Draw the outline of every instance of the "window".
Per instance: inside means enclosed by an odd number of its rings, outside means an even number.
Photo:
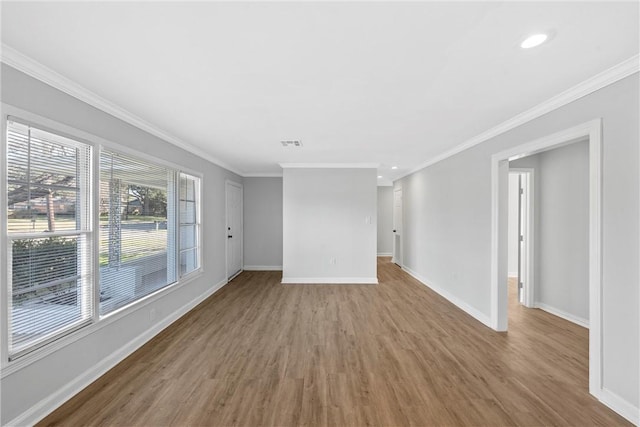
[[[199,270],[201,265],[200,212],[201,179],[151,160],[142,154],[135,156],[103,148],[98,149],[77,138],[52,131],[9,116],[6,130],[7,270],[7,298],[0,304],[6,304],[8,340],[2,343],[11,361],[94,322],[100,322],[101,317],[138,301],[142,298],[174,283],[181,277]]]
[[[199,215],[200,179],[183,173],[180,174],[179,196],[180,202],[179,206],[180,212],[180,275],[183,276],[200,268],[200,251],[199,234],[200,220]]]
[[[8,269],[9,296],[8,300],[9,358],[15,358],[92,320],[92,289],[91,254],[92,240],[90,190],[92,148],[88,145],[20,122],[10,117],[7,123],[7,228],[9,246]]]
[[[103,150],[100,155],[100,192],[99,196],[100,236],[99,266],[100,270],[100,314],[105,315],[176,281],[175,208],[175,171],[138,158],[111,151]]]

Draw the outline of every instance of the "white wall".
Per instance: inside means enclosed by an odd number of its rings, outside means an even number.
[[[377,252],[378,256],[391,256],[393,248],[393,187],[389,186],[379,186],[377,192],[377,203],[378,207],[377,214],[377,219],[378,223],[377,230]]]
[[[285,168],[283,175],[283,283],[356,283],[360,282],[377,283],[376,263],[377,223],[377,174],[375,169],[303,168]]]
[[[639,238],[639,177],[639,79],[636,73],[529,122],[408,176],[395,184],[403,187],[404,209],[404,265],[412,272],[429,284],[439,289],[479,319],[487,322],[490,314],[491,254],[491,156],[510,147],[514,147],[597,118],[603,119],[603,210],[602,214],[603,270],[602,274],[603,304],[603,387],[621,407],[639,408],[640,351]]]
[[[535,182],[534,187],[534,224],[535,236],[534,271],[535,283],[534,301],[536,305],[584,325],[588,324],[589,312],[589,148],[586,140],[510,162],[510,167],[526,167],[534,169]]]
[[[3,64],[2,69],[2,102],[128,147],[183,166],[203,174],[203,213],[202,217],[203,243],[202,261],[206,273],[189,282],[177,286],[144,304],[138,305],[58,341],[59,349],[31,363],[24,364],[25,359],[17,361],[25,365],[18,369],[10,369],[6,361],[2,361],[0,424],[5,425],[13,420],[22,424],[32,423],[85,386],[122,357],[159,331],[193,304],[225,283],[224,253],[225,249],[225,179],[242,182],[242,178],[192,154],[161,140]],[[3,270],[0,279],[4,286],[6,278]],[[155,311],[155,320],[151,321],[150,311]],[[6,207],[6,200],[2,199],[2,206]]]
[[[519,210],[518,203],[519,175],[516,173],[510,173],[509,176],[508,202],[509,206],[508,217],[508,271],[509,277],[517,277],[518,271],[518,218]]]
[[[282,193],[283,181],[281,177],[254,177],[244,179],[244,270],[281,270],[283,248],[282,243],[283,211],[283,197]]]

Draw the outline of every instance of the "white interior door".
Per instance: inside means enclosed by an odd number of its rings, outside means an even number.
[[[393,212],[393,231],[394,235],[393,242],[393,253],[392,262],[400,266],[402,265],[402,189],[395,189],[393,200],[394,205]]]
[[[524,295],[523,288],[525,280],[523,276],[523,268],[526,268],[526,265],[523,265],[523,250],[525,246],[524,240],[523,209],[523,195],[524,191],[523,184],[523,175],[518,173],[518,240],[517,244],[518,250],[518,265],[517,270],[518,284],[517,282],[518,290],[518,301],[522,304],[524,301]]]
[[[510,180],[514,178],[517,189],[510,190],[510,204],[514,201],[517,207],[517,215],[515,215],[510,205],[509,220],[509,227],[516,227],[515,231],[510,228],[509,235],[509,272],[513,271],[512,262],[513,253],[515,250],[517,258],[518,301],[528,307],[533,307],[534,301],[534,282],[533,265],[534,261],[533,242],[534,213],[533,200],[534,171],[530,168],[511,168],[510,173]]]
[[[227,181],[226,186],[226,249],[227,271],[227,277],[231,279],[242,271],[243,257],[243,250],[242,246],[243,238],[242,207],[242,185],[231,181]]]
[[[519,178],[519,216],[518,221],[519,241],[518,264],[519,299],[520,303],[528,307],[533,307],[534,303],[534,284],[533,265],[534,261],[533,242],[534,213],[533,198],[533,177],[534,171],[531,169],[521,171]]]

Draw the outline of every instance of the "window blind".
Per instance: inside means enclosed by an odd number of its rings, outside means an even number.
[[[199,239],[200,217],[199,207],[200,187],[200,179],[187,174],[181,173],[180,176],[179,195],[180,225],[180,276],[185,275],[200,268],[200,244]]]
[[[100,192],[99,196],[100,234],[99,252],[100,274],[100,315],[107,314],[170,284],[176,280],[176,210],[175,183],[176,171],[143,159],[109,150],[103,150],[100,155]]]
[[[10,297],[8,303],[9,319],[9,356],[14,358],[62,335],[91,320],[92,315],[91,256],[91,146],[87,144],[9,118],[7,126],[7,227],[9,246],[8,278]]]

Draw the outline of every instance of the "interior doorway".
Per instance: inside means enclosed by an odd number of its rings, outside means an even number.
[[[225,189],[226,199],[226,275],[229,281],[239,274],[243,268],[243,188],[241,184],[231,181],[226,181]]]
[[[534,168],[515,168],[509,167],[509,184],[508,197],[509,201],[508,222],[508,271],[509,283],[514,282],[517,289],[517,299],[520,304],[530,308],[534,307],[534,222]]]
[[[401,267],[402,265],[402,217],[403,213],[402,190],[401,188],[395,188],[393,195],[393,251],[392,262]]]
[[[587,207],[588,212],[587,225],[587,265],[588,298],[589,340],[589,392],[601,400],[606,395],[602,381],[602,285],[601,281],[602,261],[602,239],[601,235],[602,221],[601,203],[602,197],[602,127],[601,118],[574,127],[524,144],[493,155],[491,163],[491,221],[492,225],[491,258],[491,326],[497,331],[507,331],[508,281],[508,192],[509,162],[553,149],[566,146],[575,142],[586,141],[588,170],[585,180],[587,184]]]

